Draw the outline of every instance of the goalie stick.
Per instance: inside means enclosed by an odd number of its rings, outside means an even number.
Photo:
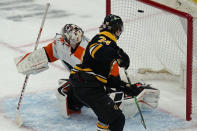
[[[138,110],[141,118],[141,122],[144,128],[146,129],[146,126],[145,121],[142,114],[141,110],[139,106],[138,101],[135,95],[134,98],[134,99]],[[125,74],[128,82],[129,82],[129,83],[131,87],[131,82],[129,76],[128,78],[128,74],[125,68],[124,70]]]
[[[19,127],[21,127],[23,123],[22,118],[20,114],[20,108],[22,100],[24,94],[28,79],[29,79],[29,75],[26,75],[23,85],[21,93],[19,99],[17,106],[16,115],[16,122]],[[34,49],[34,51],[37,49],[39,41],[41,34],[44,24],[48,10],[48,9],[50,5],[50,3],[47,3],[46,6],[42,21],[39,32],[37,38]]]

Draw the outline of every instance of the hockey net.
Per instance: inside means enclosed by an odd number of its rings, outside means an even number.
[[[179,82],[181,87],[184,87],[186,90],[186,119],[189,120],[196,117],[197,111],[197,43],[197,33],[197,18],[192,14],[196,14],[195,9],[189,4],[181,2],[185,0],[170,0],[170,2],[166,0],[154,0],[158,2],[156,2],[149,0],[106,0],[106,14],[112,13],[118,15],[123,19],[124,23],[124,31],[121,36],[118,42],[120,46],[130,55],[131,64],[128,70],[129,74],[134,81],[150,79],[167,79],[174,80]]]

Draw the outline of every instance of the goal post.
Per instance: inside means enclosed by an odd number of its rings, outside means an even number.
[[[170,0],[171,4],[165,0],[106,0],[106,15],[111,13],[118,15],[123,19],[124,23],[124,31],[119,41],[120,45],[129,55],[131,59],[131,65],[129,68],[130,75],[134,77],[143,76],[139,74],[146,74],[147,72],[151,72],[154,74],[168,74],[171,76],[175,76],[178,80],[182,77],[181,81],[179,82],[181,87],[185,87],[186,91],[186,120],[191,120],[194,115],[192,114],[197,114],[197,73],[197,39],[195,35],[197,36],[197,17],[193,15],[196,10],[189,6],[191,5],[184,2],[186,0]],[[195,2],[195,0],[189,0],[187,1]],[[185,70],[185,73],[181,73],[181,72]],[[149,74],[148,78],[150,78]]]

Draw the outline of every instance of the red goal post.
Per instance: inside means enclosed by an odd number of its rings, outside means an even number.
[[[174,8],[170,5],[165,5],[160,2],[157,2],[149,0],[106,0],[106,15],[112,13],[120,16],[123,20],[125,25],[126,25],[123,33],[119,41],[121,47],[125,49],[126,51],[130,53],[130,47],[135,53],[135,49],[141,49],[142,47],[138,48],[137,46],[141,44],[140,41],[144,43],[144,42],[149,40],[149,45],[150,41],[149,38],[144,37],[144,35],[149,35],[150,31],[154,32],[159,31],[155,34],[159,34],[164,30],[159,30],[158,27],[162,28],[159,24],[165,23],[165,21],[160,21],[155,25],[149,24],[157,20],[156,17],[152,17],[153,20],[150,20],[152,16],[166,15],[160,12],[160,10],[166,13],[171,14],[175,17],[176,21],[172,22],[173,23],[177,22],[177,19],[181,19],[181,21],[186,21],[181,24],[185,27],[186,38],[185,42],[178,47],[173,47],[178,43],[182,43],[182,37],[183,37],[182,33],[178,39],[179,31],[177,34],[173,34],[176,40],[172,40],[171,36],[168,36],[168,33],[164,33],[163,38],[167,40],[162,43],[167,43],[162,46],[162,48],[160,52],[172,48],[171,53],[166,59],[169,59],[169,61],[165,60],[162,61],[163,58],[165,54],[168,55],[168,53],[158,54],[157,50],[160,50],[160,47],[156,48],[155,47],[157,56],[155,56],[161,63],[157,65],[153,61],[152,63],[148,63],[150,60],[146,63],[141,63],[134,65],[130,66],[131,73],[134,69],[138,71],[142,68],[147,68],[143,65],[148,65],[147,69],[149,71],[158,73],[163,72],[171,74],[177,76],[181,77],[181,70],[180,66],[182,62],[186,67],[186,74],[184,80],[181,84],[186,88],[186,120],[191,120],[194,112],[197,113],[197,101],[195,101],[194,92],[196,96],[197,94],[196,88],[197,84],[196,66],[197,50],[197,42],[196,37],[194,40],[194,35],[197,35],[196,28],[194,31],[194,25],[197,26],[196,17],[194,21],[194,16],[190,12],[186,13],[188,11],[181,10]],[[146,21],[147,25],[145,26],[151,26],[151,28],[146,30],[142,29],[145,27],[140,28]],[[133,43],[140,42],[135,46],[130,44],[130,43],[135,36],[137,37],[135,42]],[[151,55],[147,57],[148,53],[147,53],[143,61],[145,61],[149,58],[151,59]],[[133,58],[131,60],[131,64],[135,63]],[[169,23],[174,19],[173,18],[166,22]],[[132,25],[136,24],[136,28],[129,28],[134,26]],[[168,43],[172,43],[172,41],[176,41],[174,45]],[[137,35],[130,30],[135,30]],[[150,7],[145,8],[142,3],[145,5]],[[132,58],[133,55],[138,56],[134,54],[129,54]],[[168,28],[172,28],[177,24],[173,25]],[[140,30],[144,31],[138,34],[139,30]],[[155,43],[160,43],[157,39]],[[160,70],[160,65],[164,66]],[[185,52],[185,57],[183,53],[178,53],[181,52]],[[148,8],[157,8],[152,10]],[[156,38],[153,38],[153,43]],[[180,59],[180,54],[183,55]],[[180,2],[179,5],[184,4]],[[178,65],[175,67],[173,66],[176,64]],[[180,49],[182,51],[176,51]],[[173,63],[174,60],[177,63]],[[155,66],[155,69],[151,66]],[[149,14],[146,12],[151,12]],[[142,21],[144,20],[146,16],[146,20]],[[137,22],[142,24],[137,24]],[[142,41],[141,39],[146,39]],[[174,71],[175,68],[177,71]],[[150,51],[152,52],[152,48]],[[163,0],[156,0],[161,1]],[[146,52],[145,50],[142,51]],[[185,1],[181,0],[179,1]],[[133,23],[131,24],[127,23]],[[157,36],[152,37],[158,37]]]

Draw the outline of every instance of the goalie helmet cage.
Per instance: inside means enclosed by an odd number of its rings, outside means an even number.
[[[124,30],[121,37],[118,42],[121,47],[128,53],[132,62],[129,68],[129,75],[134,74],[141,72],[152,72],[156,74],[169,74],[173,76],[178,76],[179,80],[182,75],[182,71],[185,70],[185,74],[183,78],[186,82],[180,82],[182,86],[186,88],[186,120],[191,120],[196,112],[197,115],[197,93],[196,89],[197,83],[196,62],[197,54],[197,38],[194,38],[194,35],[197,35],[196,29],[197,22],[196,18],[189,14],[170,7],[163,4],[159,3],[149,0],[106,0],[106,15],[111,13],[118,15],[123,19],[124,25]]]

